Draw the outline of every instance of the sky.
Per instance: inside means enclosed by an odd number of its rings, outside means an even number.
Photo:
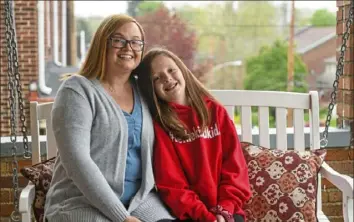
[[[84,17],[91,16],[102,16],[104,17],[113,14],[121,13],[125,13],[127,8],[127,1],[74,1],[75,15],[78,16]],[[309,8],[314,10],[318,9],[325,8],[333,12],[337,11],[336,1],[309,1],[304,0],[300,1],[295,1],[295,8]],[[201,6],[211,2],[212,1],[165,1],[164,3],[169,7],[178,7],[182,5],[186,4],[194,6]],[[279,3],[283,1],[274,1]]]

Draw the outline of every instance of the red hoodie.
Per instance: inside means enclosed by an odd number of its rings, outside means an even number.
[[[172,103],[170,104],[177,113],[178,117],[192,130],[192,135],[191,139],[181,141],[176,139],[172,134],[166,133],[162,127],[154,121],[155,136],[154,161],[154,169],[156,184],[162,199],[169,206],[176,217],[181,220],[192,219],[195,221],[212,222],[216,220],[215,215],[209,211],[210,209],[219,205],[230,213],[244,216],[243,205],[251,196],[247,166],[241,148],[233,121],[229,117],[224,107],[212,100],[206,99],[207,107],[211,114],[211,123],[207,130],[202,133],[199,127],[200,125],[196,112],[190,107]]]

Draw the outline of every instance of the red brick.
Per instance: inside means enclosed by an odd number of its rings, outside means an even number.
[[[335,191],[328,191],[328,202],[335,203],[340,202],[338,203],[342,202],[342,192],[337,190],[333,190]]]
[[[14,208],[13,209],[13,204],[2,204],[1,202],[0,207],[0,215],[1,217],[6,216],[6,217],[10,216]]]
[[[337,106],[337,110],[339,110],[339,113],[343,113],[342,114],[341,116],[349,119],[353,119],[354,117],[354,109],[353,104],[347,104],[339,103]]]
[[[353,160],[348,160],[344,161],[327,161],[326,163],[332,167],[332,168],[340,173],[348,175],[353,175],[354,173],[353,162],[354,164]]]
[[[326,162],[331,161],[352,160],[354,159],[354,152],[351,151],[353,150],[342,148],[336,148],[334,149],[327,149],[327,154],[325,160]]]
[[[326,191],[322,191],[322,203],[326,203],[329,202],[329,198],[328,200],[329,196],[328,193],[330,193]]]
[[[335,216],[342,215],[342,204],[340,203],[325,203],[322,205],[322,209],[325,215],[330,216]]]
[[[325,178],[322,178],[322,184],[321,182],[322,188],[323,189],[321,190],[326,191],[327,189],[336,188],[332,183]]]
[[[348,5],[338,8],[337,15],[337,23],[343,22],[343,18],[346,21],[349,17],[349,15],[350,5]]]
[[[349,75],[353,76],[354,74],[354,62],[349,62],[349,60],[344,62],[346,62],[344,65],[344,69],[343,74],[345,75]]]
[[[354,91],[344,90],[340,90],[339,92],[338,90],[337,99],[337,103],[339,103],[352,104],[354,100]]]
[[[12,190],[8,189],[1,189],[0,192],[1,202],[4,203],[9,203],[13,201],[13,199]]]
[[[350,0],[337,0],[336,2],[336,6],[339,7],[347,5],[350,5]]]
[[[13,185],[12,180],[12,176],[7,176],[3,177],[3,175],[0,179],[1,182],[0,187],[1,189],[6,188],[12,188]],[[18,179],[19,183],[19,187],[22,188],[26,186],[27,186],[27,185],[29,181],[29,180],[22,176],[20,172],[19,171]]]
[[[349,61],[354,61],[354,48],[352,47],[347,47],[345,52],[344,53],[344,61],[348,62]],[[339,58],[341,54],[340,49],[341,48],[339,48],[336,54],[336,60],[338,61]],[[352,37],[351,36],[348,40],[348,41],[352,41],[354,38]],[[341,45],[341,39],[338,40],[340,40],[340,44],[338,45]]]
[[[346,29],[346,20],[342,21],[339,21],[336,26],[336,31],[337,35],[343,34]],[[349,31],[349,33],[354,33],[354,29],[352,27]]]
[[[338,8],[336,15],[337,13],[337,21],[339,21],[343,20],[343,12],[342,8]]]
[[[344,222],[343,216],[332,216],[328,217],[329,221],[332,222]]]
[[[342,90],[351,90],[351,92],[354,88],[354,78],[351,76],[342,76],[341,78],[340,76],[338,88]]]
[[[337,24],[336,27],[336,31],[337,35],[343,34],[344,27],[344,23],[341,22]]]
[[[31,159],[27,160],[23,159],[24,160],[20,160],[18,161],[19,169],[33,165],[32,164]]]

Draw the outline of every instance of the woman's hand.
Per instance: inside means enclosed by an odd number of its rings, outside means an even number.
[[[126,222],[141,222],[138,218],[130,216],[129,216],[123,221]]]
[[[225,220],[223,216],[219,215],[215,216],[217,217],[217,222],[225,222]]]
[[[225,222],[225,221],[224,217],[220,215],[216,215],[217,218],[218,219],[213,222]]]

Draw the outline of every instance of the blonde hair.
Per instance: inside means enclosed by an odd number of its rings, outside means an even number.
[[[185,81],[186,87],[186,96],[189,101],[191,106],[197,113],[198,117],[201,121],[202,129],[206,128],[210,123],[210,115],[205,102],[205,97],[215,100],[212,96],[186,66],[178,56],[166,49],[157,47],[149,50],[138,67],[135,71],[138,77],[138,84],[143,96],[145,96],[150,110],[153,116],[167,132],[171,132],[176,137],[182,139],[187,139],[188,137],[187,132],[191,130],[186,128],[186,126],[178,119],[177,115],[173,109],[171,109],[166,101],[159,99],[155,92],[152,77],[152,69],[151,64],[156,57],[160,55],[166,56],[174,61],[181,71]]]
[[[98,78],[101,80],[105,77],[106,70],[107,42],[116,29],[122,26],[127,23],[133,22],[137,25],[141,33],[143,42],[145,39],[145,34],[143,29],[141,25],[133,18],[127,15],[121,14],[116,15],[112,15],[107,17],[103,20],[93,36],[90,46],[85,59],[78,73],[80,75],[84,76],[88,78]],[[66,74],[64,78],[66,78],[73,74]]]

